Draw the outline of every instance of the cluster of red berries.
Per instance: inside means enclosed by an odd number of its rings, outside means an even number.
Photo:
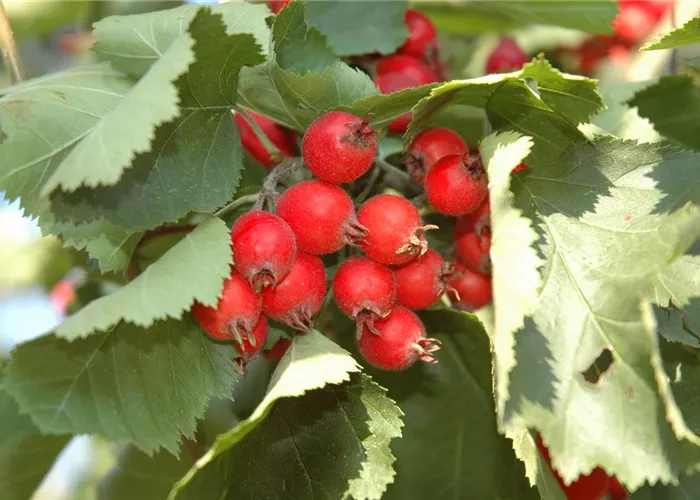
[[[647,39],[658,22],[673,4],[672,0],[618,0],[619,12],[613,23],[614,35],[597,35],[589,38],[578,47],[574,49],[562,48],[557,49],[558,54],[574,61],[576,71],[583,74],[591,74],[602,60],[609,59],[623,64],[629,58],[630,50],[639,45]]]

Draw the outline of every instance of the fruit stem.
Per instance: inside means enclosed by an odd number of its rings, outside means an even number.
[[[363,202],[369,195],[374,187],[381,173],[381,169],[376,166],[372,171],[371,176],[363,190],[355,197],[354,202],[355,204],[359,204]]]
[[[280,163],[284,156],[278,148],[273,144],[254,119],[249,115],[247,111],[242,108],[237,106],[233,106],[234,112],[241,114],[246,120],[249,123],[255,134],[264,146],[274,163]]]
[[[386,173],[399,178],[402,183],[411,184],[411,180],[410,175],[406,172],[393,165],[386,161],[376,156],[375,160],[375,164],[381,168]]]
[[[243,196],[234,200],[214,213],[214,216],[221,217],[226,214],[235,210],[241,206],[247,204],[254,204],[258,199],[260,192],[244,196]]]
[[[2,1],[0,0],[0,49],[5,65],[10,77],[10,81],[14,84],[21,82],[25,79],[25,73],[22,62],[11,25],[6,11]]]
[[[270,172],[263,183],[263,187],[259,193],[258,198],[253,208],[255,210],[262,210],[266,202],[268,202],[268,207],[274,212],[278,195],[276,188],[278,183],[283,179],[303,166],[303,160],[299,157],[286,157],[283,161],[272,170]]]

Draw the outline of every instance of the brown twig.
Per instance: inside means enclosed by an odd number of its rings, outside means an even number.
[[[10,76],[10,79],[13,84],[21,82],[25,79],[25,74],[22,62],[11,25],[4,6],[2,0],[0,0],[0,49],[5,65]]]

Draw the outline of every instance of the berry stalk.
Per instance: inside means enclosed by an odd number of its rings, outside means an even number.
[[[5,65],[10,76],[10,79],[13,84],[19,83],[25,79],[25,73],[23,65],[8,16],[2,1],[0,0],[0,49]]]

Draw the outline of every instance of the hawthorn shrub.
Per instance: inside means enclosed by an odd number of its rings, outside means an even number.
[[[670,2],[478,2],[408,6],[402,2],[293,2],[185,5],[157,12],[105,18],[94,25],[96,62],[18,83],[0,91],[0,188],[70,251],[71,265],[87,271],[72,314],[50,333],[17,346],[3,367],[0,400],[0,486],[5,500],[27,499],[72,435],[92,435],[114,443],[122,452],[96,491],[100,499],[505,499],[700,498],[700,368],[700,103],[697,66],[637,85],[608,107],[645,117],[660,135],[646,143],[621,137],[604,117],[606,105],[589,73],[621,51],[631,58],[669,12]],[[443,49],[454,43],[454,32],[498,32],[482,60],[481,76],[461,80]],[[513,31],[527,23],[576,29],[576,45],[543,47],[557,65],[521,46]],[[700,42],[700,17],[644,46],[640,50],[671,49]]]

